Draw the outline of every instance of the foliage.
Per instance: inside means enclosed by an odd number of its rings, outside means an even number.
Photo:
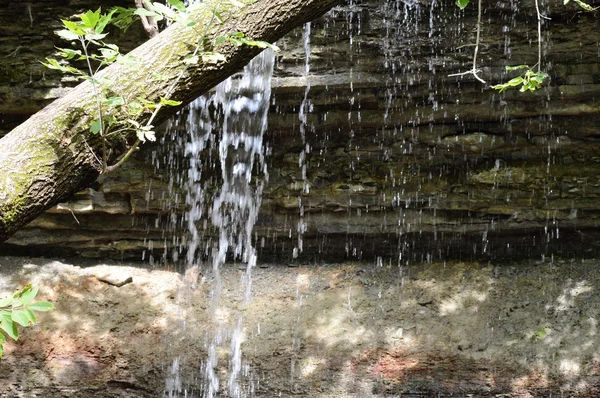
[[[586,3],[581,0],[573,0],[576,4],[580,6],[583,10],[588,11],[593,11],[597,9],[597,8],[592,7],[590,4]],[[470,0],[455,0],[456,5],[462,10],[463,9],[467,7],[470,2]],[[564,5],[567,5],[572,0],[564,0]]]
[[[517,77],[513,78],[507,82],[491,86],[494,89],[503,92],[511,88],[520,86],[519,91],[524,92],[528,91],[533,92],[541,87],[544,80],[550,76],[540,70],[541,58],[541,19],[546,18],[541,15],[539,7],[538,0],[535,1],[538,20],[538,54],[537,71],[535,71],[527,65],[511,66],[506,67],[507,71],[522,70],[526,70],[523,74]],[[472,70],[461,73],[449,75],[450,76],[460,76],[468,74],[473,74],[480,82],[485,83],[477,74],[480,71],[476,68],[477,52],[479,44],[479,27],[481,23],[481,0],[479,0],[479,8],[478,6],[479,15],[477,24],[477,41],[475,45],[475,52]],[[595,8],[581,0],[573,0],[577,4],[585,11],[596,11],[599,7]],[[469,6],[470,0],[455,0],[455,4],[462,10]],[[564,0],[566,6],[571,0]]]
[[[118,9],[114,9],[106,14],[101,14],[101,9],[77,15],[75,21],[61,20],[65,29],[54,32],[60,37],[70,41],[79,42],[81,49],[59,48],[59,55],[66,61],[86,61],[88,68],[87,72],[69,65],[65,65],[54,59],[47,58],[46,67],[74,75],[78,78],[92,82],[97,104],[97,117],[91,123],[90,132],[102,136],[104,140],[111,131],[134,131],[138,139],[143,142],[147,140],[154,141],[155,137],[152,125],[141,125],[133,119],[145,111],[150,112],[157,108],[158,104],[180,105],[180,102],[170,101],[165,101],[154,103],[145,98],[141,98],[128,102],[125,97],[111,94],[115,92],[112,86],[112,82],[97,78],[97,73],[104,67],[116,62],[124,64],[135,64],[134,60],[120,53],[118,46],[101,41],[107,36],[105,29]],[[97,47],[96,52],[90,53],[90,47],[93,43]],[[96,64],[94,69],[92,62]]]
[[[456,0],[456,4],[461,10],[465,9],[468,5],[470,1],[471,0]]]
[[[92,122],[89,129],[92,134],[101,136],[103,145],[102,166],[104,172],[112,171],[131,155],[138,143],[148,141],[155,141],[154,126],[151,124],[161,106],[178,106],[182,103],[169,98],[172,87],[157,103],[148,98],[140,97],[130,101],[124,95],[118,95],[119,88],[114,86],[113,82],[98,78],[97,74],[102,68],[115,63],[135,65],[135,60],[120,53],[118,46],[102,41],[107,35],[105,29],[112,24],[125,31],[137,17],[152,17],[156,21],[166,21],[170,23],[179,23],[196,30],[196,21],[191,19],[191,13],[201,11],[210,18],[210,22],[203,32],[198,31],[199,39],[192,54],[182,60],[187,67],[200,63],[218,63],[225,60],[223,55],[212,51],[200,52],[208,29],[212,23],[223,23],[223,19],[217,7],[211,10],[202,3],[196,3],[186,6],[181,0],[167,0],[167,4],[145,0],[143,8],[129,9],[121,7],[114,7],[106,14],[102,14],[100,9],[73,16],[70,20],[61,20],[64,28],[55,32],[59,36],[68,41],[78,43],[81,49],[57,48],[62,61],[50,58],[46,58],[45,66],[90,82],[93,87],[96,104],[96,117]],[[115,166],[107,166],[107,136],[122,132],[135,132],[136,142]],[[274,45],[266,42],[249,39],[241,32],[232,32],[215,39],[214,46],[227,42],[237,46],[243,45],[278,50]],[[222,0],[223,7],[241,7],[257,0]],[[86,61],[87,71],[81,70],[69,64],[74,61]],[[149,113],[148,121],[144,124],[137,121],[145,113]],[[173,84],[172,88],[182,76],[183,71]],[[90,51],[95,47],[95,52]]]
[[[52,303],[45,301],[41,301],[33,302],[39,290],[39,286],[26,285],[24,288],[10,296],[0,299],[0,359],[3,354],[3,344],[7,341],[4,333],[14,340],[18,340],[18,326],[27,327],[36,324],[35,311],[45,312],[55,308]]]
[[[491,86],[494,89],[498,90],[499,92],[503,92],[510,88],[521,86],[519,90],[521,92],[529,91],[532,92],[540,88],[544,80],[548,78],[548,74],[544,72],[537,72],[533,70],[527,65],[513,66],[515,67],[508,66],[506,67],[507,71],[521,70],[525,69],[526,70],[523,74],[508,81],[508,82]]]

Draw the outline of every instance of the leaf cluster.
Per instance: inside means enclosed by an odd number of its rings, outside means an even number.
[[[508,82],[491,86],[494,89],[503,92],[511,88],[515,88],[520,86],[519,91],[524,92],[528,91],[533,92],[537,89],[541,88],[541,86],[544,80],[550,76],[547,73],[533,70],[527,65],[521,65],[517,66],[506,66],[507,71],[522,70],[526,70],[523,74],[508,81]]]
[[[213,22],[221,24],[224,22],[219,10],[237,8],[253,3],[257,0],[221,0],[219,8],[210,9],[202,2],[186,6],[182,0],[167,0],[167,4],[143,0],[143,7],[133,8],[114,7],[106,14],[102,14],[101,8],[76,15],[69,20],[61,20],[64,28],[55,32],[60,37],[73,43],[79,43],[78,48],[58,48],[58,55],[63,59],[46,58],[46,62],[42,62],[46,67],[76,76],[79,79],[89,81],[93,86],[97,108],[96,117],[90,125],[90,133],[102,136],[103,147],[102,162],[104,171],[114,168],[107,165],[107,136],[121,132],[134,132],[139,142],[155,141],[154,127],[151,123],[158,110],[163,106],[178,106],[182,102],[169,99],[170,90],[156,102],[144,97],[129,100],[123,95],[119,95],[119,89],[111,80],[99,78],[97,74],[102,68],[116,62],[133,66],[137,65],[135,60],[120,53],[118,46],[102,41],[108,35],[105,31],[110,24],[126,30],[136,18],[152,17],[156,21],[176,22],[196,30],[196,22],[191,17],[192,12],[202,12],[210,18],[209,27]],[[205,27],[204,33],[198,32],[200,38],[193,54],[184,58],[183,63],[187,66],[203,63],[217,63],[225,61],[225,57],[218,52],[201,51],[208,27]],[[267,42],[249,39],[241,32],[232,32],[215,39],[214,46],[227,42],[239,46],[244,45],[262,48],[271,48],[277,51],[277,47]],[[72,61],[86,61],[87,71],[71,66]],[[151,113],[147,123],[143,125],[137,121],[142,113]],[[165,76],[156,76],[152,76],[165,80]]]
[[[27,327],[35,324],[36,320],[35,311],[44,312],[54,309],[54,305],[46,301],[41,301],[33,302],[39,290],[39,286],[33,286],[29,284],[19,291],[10,296],[0,299],[0,359],[3,354],[3,345],[6,341],[5,333],[11,338],[16,341],[19,337],[18,326]]]
[[[83,80],[88,80],[101,89],[97,93],[99,105],[98,117],[92,121],[90,128],[91,134],[99,134],[103,136],[119,131],[133,130],[140,141],[155,141],[155,135],[152,125],[143,126],[133,119],[145,112],[152,112],[160,105],[173,106],[180,105],[181,102],[161,98],[160,102],[155,103],[143,97],[128,102],[125,97],[116,95],[108,96],[105,92],[114,92],[112,81],[97,78],[96,75],[100,69],[113,63],[118,62],[122,64],[135,65],[135,60],[120,53],[118,46],[101,41],[106,37],[105,28],[114,20],[126,26],[128,18],[132,18],[137,12],[119,7],[112,9],[108,14],[102,14],[100,9],[75,16],[75,21],[62,20],[65,29],[54,32],[63,39],[76,41],[80,43],[81,49],[58,48],[58,55],[63,58],[63,62],[49,58],[43,64],[48,68],[58,70],[64,73],[71,74]],[[69,65],[69,61],[87,61],[89,66],[88,72]],[[88,49],[91,42],[99,47],[94,53]],[[97,63],[97,67],[92,69],[90,61]],[[173,4],[178,4],[177,0],[172,0]]]

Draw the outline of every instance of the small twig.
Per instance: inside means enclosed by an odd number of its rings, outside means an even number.
[[[456,73],[447,75],[448,77],[463,76],[476,73],[480,73],[482,71],[479,69],[475,70],[471,70],[464,72]]]
[[[105,173],[109,173],[114,171],[120,167],[124,162],[128,160],[131,155],[137,150],[139,149],[138,146],[141,142],[142,141],[138,138],[132,146],[128,151],[118,162],[111,166],[107,166]]]
[[[154,17],[140,15],[140,19],[145,30],[150,38],[152,38],[159,34],[159,30],[158,25]],[[148,7],[146,7],[143,0],[135,0],[136,8],[143,8],[148,10]]]
[[[107,137],[126,131],[132,131],[133,129],[129,127],[125,127],[114,131],[109,132],[111,133],[106,134],[106,138]]]
[[[84,138],[84,142],[94,157],[98,162],[102,167],[102,162],[95,153],[94,151]]]
[[[34,21],[32,13],[32,7],[31,3],[27,3],[27,9],[30,21],[30,28],[33,27]]]
[[[476,43],[469,43],[471,44],[467,44],[461,45],[455,48],[457,50],[468,47],[475,47],[476,45]]]
[[[477,75],[482,71],[477,68],[477,57],[479,49],[481,28],[482,8],[482,0],[479,0],[478,5],[478,16],[477,21],[476,40],[473,59],[472,68],[471,70],[464,72],[453,74],[448,75],[448,77],[459,76],[463,76],[471,74],[479,81],[484,84],[487,82]],[[471,44],[467,46],[473,46]]]
[[[485,84],[486,82],[477,75],[477,57],[479,48],[480,40],[481,25],[482,7],[482,0],[479,0],[478,5],[478,12],[477,27],[476,40],[476,44],[474,52],[472,72],[475,78],[481,82]]]
[[[539,73],[541,70],[542,48],[541,27],[541,14],[539,8],[539,0],[535,0],[536,11],[537,15],[538,40],[538,57],[537,72]]]
[[[91,82],[93,89],[96,102],[99,121],[100,133],[102,140],[102,155],[103,159],[102,166],[103,170],[106,170],[107,164],[106,141],[104,134],[102,109],[101,107],[99,94],[96,85],[95,80],[95,76],[91,64],[89,55],[87,49],[87,45],[83,39],[80,40],[82,44],[86,58],[87,65],[90,73]]]
[[[22,47],[20,44],[16,49],[9,54],[5,56],[5,58],[12,57],[16,56],[18,52]]]
[[[71,214],[77,223],[78,224],[80,224],[79,220],[78,220],[73,211],[70,205],[70,203],[68,207],[68,208],[71,213]]]

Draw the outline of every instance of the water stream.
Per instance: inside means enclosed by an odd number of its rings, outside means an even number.
[[[191,397],[198,391],[206,398],[216,397],[223,386],[221,373],[223,357],[219,354],[224,346],[229,345],[226,386],[230,397],[241,398],[251,395],[254,387],[249,367],[243,363],[241,344],[243,337],[243,305],[251,299],[252,269],[256,264],[257,254],[253,242],[252,230],[257,219],[262,197],[262,191],[268,176],[265,158],[263,136],[266,129],[274,61],[273,50],[265,50],[245,67],[243,71],[219,84],[213,96],[199,98],[189,107],[185,124],[190,139],[185,146],[185,154],[190,163],[187,175],[187,210],[185,218],[189,234],[187,240],[184,300],[181,304],[184,311],[189,302],[190,290],[195,289],[199,278],[210,279],[211,291],[208,309],[215,325],[206,337],[207,358],[198,367],[198,376],[180,375],[181,363],[187,360],[180,355],[174,358],[166,384],[166,394],[170,397]],[[241,277],[244,293],[233,331],[220,320],[222,286],[220,270],[227,260],[239,262],[245,267]],[[221,171],[215,193],[203,174],[210,173],[212,168],[206,169],[206,154],[212,147],[217,155],[212,167]],[[207,229],[214,231],[214,240],[205,240]],[[184,319],[182,327],[185,339],[186,323]],[[207,217],[212,225],[207,227]]]

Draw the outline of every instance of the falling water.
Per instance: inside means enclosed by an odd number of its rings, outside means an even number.
[[[267,126],[267,117],[270,99],[274,54],[272,50],[265,50],[245,67],[242,73],[228,79],[217,86],[215,94],[208,98],[202,96],[191,105],[185,124],[190,139],[185,146],[185,154],[189,161],[186,203],[189,209],[184,216],[188,231],[185,280],[186,284],[186,300],[182,305],[189,305],[190,291],[195,289],[199,275],[203,272],[212,279],[209,310],[215,326],[206,338],[207,359],[200,367],[201,375],[197,377],[189,377],[184,381],[180,369],[187,359],[182,356],[175,356],[166,383],[166,394],[170,397],[192,397],[199,389],[204,398],[212,398],[224,390],[218,373],[221,347],[229,343],[228,379],[227,384],[228,396],[239,398],[250,396],[254,388],[251,380],[244,386],[240,378],[249,376],[249,366],[243,364],[241,348],[243,324],[241,308],[233,331],[218,319],[221,308],[220,300],[222,287],[220,269],[229,258],[243,263],[245,270],[242,280],[244,305],[251,299],[251,270],[256,265],[257,255],[252,240],[252,232],[261,203],[263,187],[268,177],[264,151],[263,136]],[[216,140],[220,175],[219,187],[212,198],[208,193],[210,184],[203,182],[203,173],[207,173],[205,153]],[[209,254],[209,267],[203,266],[205,254]],[[217,116],[210,112],[217,108]],[[182,327],[185,333],[186,325],[184,320]],[[214,239],[206,239],[212,235],[216,235]]]
[[[302,175],[302,188],[298,198],[299,204],[299,213],[300,217],[297,226],[298,239],[296,247],[293,250],[293,258],[297,258],[299,254],[303,252],[303,236],[306,231],[305,214],[305,209],[303,201],[304,194],[309,194],[310,188],[307,178],[307,156],[310,151],[310,146],[307,142],[306,137],[306,132],[308,121],[307,115],[310,111],[310,102],[308,98],[310,90],[310,82],[309,78],[310,68],[310,61],[311,49],[310,44],[311,22],[305,24],[303,33],[305,57],[304,75],[306,80],[306,86],[303,99],[301,104],[299,113],[300,127],[299,126],[302,146],[299,158],[299,165]]]
[[[239,259],[246,265],[246,272],[243,277],[244,295],[244,304],[250,300],[251,288],[251,272],[257,261],[256,250],[252,243],[252,231],[258,216],[264,184],[268,176],[263,149],[263,136],[266,130],[274,62],[274,51],[265,50],[246,66],[240,80],[228,79],[217,87],[216,102],[223,108],[224,119],[219,150],[223,182],[218,196],[214,199],[211,217],[212,223],[219,231],[218,243],[213,250],[212,266],[214,275],[218,280],[219,269],[226,261],[227,252],[232,249],[234,258]],[[228,388],[230,397],[242,397],[247,396],[239,382],[242,367],[241,344],[243,319],[241,310],[231,339]],[[218,391],[218,380],[215,375],[216,362],[213,357],[207,368],[207,376],[211,387],[204,397],[213,397]],[[216,291],[213,296],[217,308],[220,291]],[[217,345],[219,340],[214,338],[211,344]]]

